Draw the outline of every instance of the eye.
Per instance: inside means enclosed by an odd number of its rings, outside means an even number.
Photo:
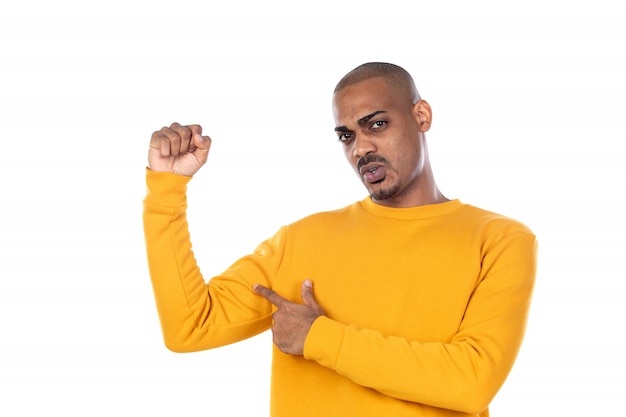
[[[387,125],[387,121],[382,120],[378,120],[378,121],[373,122],[370,128],[374,130],[379,130],[383,128]]]
[[[343,133],[338,136],[338,141],[345,144],[346,143],[350,142],[353,138],[354,135],[350,133]]]

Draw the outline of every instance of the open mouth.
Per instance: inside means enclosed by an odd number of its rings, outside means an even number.
[[[361,169],[361,174],[365,182],[370,184],[374,184],[383,181],[385,177],[385,167],[381,165],[377,164],[368,164]]]

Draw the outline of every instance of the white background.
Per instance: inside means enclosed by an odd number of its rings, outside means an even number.
[[[214,141],[209,163],[190,184],[190,218],[194,247],[206,277],[216,274],[286,223],[313,212],[341,207],[365,196],[365,191],[346,163],[333,132],[330,99],[335,83],[348,71],[367,60],[398,63],[412,73],[422,95],[433,107],[435,123],[427,136],[438,184],[447,196],[520,219],[534,230],[540,242],[539,272],[526,340],[511,376],[492,404],[492,416],[619,415],[626,390],[624,348],[624,211],[624,131],[626,84],[626,12],[622,1],[453,2],[338,0],[332,2],[40,1],[2,2],[0,15],[0,416],[193,414],[267,416],[271,338],[269,332],[239,344],[197,354],[172,354],[163,347],[146,265],[141,218],[147,148],[151,132],[174,121],[202,124]]]

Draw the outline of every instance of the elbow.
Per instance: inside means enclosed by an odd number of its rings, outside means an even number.
[[[479,414],[488,408],[488,407],[498,391],[496,385],[487,381],[482,382],[476,381],[475,382],[466,384],[463,388],[458,389],[457,392],[454,409],[469,414]]]
[[[186,343],[183,341],[172,338],[167,338],[167,336],[164,340],[165,347],[170,351],[174,353],[186,353],[195,352],[201,350],[190,343]]]
[[[183,345],[180,344],[170,340],[165,339],[164,342],[166,348],[170,351],[174,353],[186,353],[190,351],[186,349],[185,349]]]
[[[470,365],[463,368],[463,371],[457,374],[457,378],[450,378],[451,383],[448,391],[451,395],[449,398],[453,405],[450,409],[474,415],[477,415],[486,410],[504,383],[510,370],[509,362],[503,360],[501,355],[490,354],[483,353],[474,357]]]
[[[185,350],[178,347],[178,346],[166,343],[165,346],[170,352],[177,353],[186,353],[186,351]]]
[[[201,332],[192,324],[184,323],[180,325],[163,326],[162,331],[163,342],[168,350],[175,353],[184,353],[195,352],[209,348],[206,342],[205,332]]]
[[[461,412],[473,415],[477,415],[486,410],[494,397],[490,395],[485,395],[479,392],[477,392],[469,396],[469,395],[465,398],[462,401],[457,408]]]

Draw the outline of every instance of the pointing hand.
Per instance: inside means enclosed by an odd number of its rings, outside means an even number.
[[[274,344],[284,353],[295,355],[302,355],[304,348],[304,342],[313,323],[318,317],[324,315],[324,311],[315,299],[311,281],[305,280],[302,285],[301,291],[303,304],[294,303],[282,297],[272,290],[258,284],[254,285],[254,290],[259,294],[278,307],[278,309],[273,315],[273,323],[272,328]]]

